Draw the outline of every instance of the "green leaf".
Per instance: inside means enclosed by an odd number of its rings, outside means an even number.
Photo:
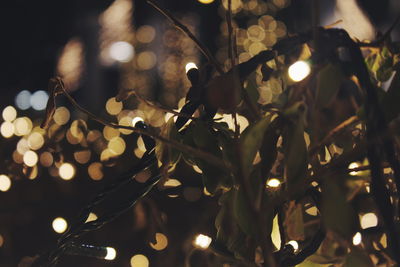
[[[192,133],[193,137],[193,141],[196,146],[197,147],[218,157],[221,158],[223,157],[222,152],[219,146],[217,135],[213,131],[206,123],[201,121],[196,121],[198,122],[193,123]],[[194,158],[194,160],[199,167],[203,172],[202,176],[204,185],[207,191],[213,194],[220,188],[223,186],[229,186],[231,179],[227,173],[220,169],[215,167],[202,159]]]
[[[357,223],[357,217],[353,209],[346,199],[346,194],[345,190],[340,188],[338,184],[333,181],[333,179],[337,179],[337,177],[324,177],[322,185],[322,208],[321,210],[323,222],[326,228],[331,230],[335,232],[350,241],[355,231]]]
[[[250,173],[252,169],[252,164],[257,152],[260,148],[263,140],[264,134],[271,120],[271,116],[267,116],[252,124],[244,130],[240,138],[241,154],[241,161],[244,177],[247,177]]]
[[[374,265],[368,255],[363,251],[357,248],[353,248],[350,254],[348,254],[344,263],[343,267],[354,267],[358,266],[367,267],[373,267]]]
[[[156,156],[158,160],[162,162],[163,166],[165,166],[169,169],[174,168],[178,162],[181,156],[181,152],[178,150],[161,142],[157,141],[155,149]],[[173,117],[171,117],[161,131],[161,135],[166,138],[176,141],[181,142],[182,138],[176,129]]]
[[[377,55],[374,63],[372,67],[372,71],[374,72],[377,80],[381,82],[385,82],[386,81],[390,78],[393,71],[392,66],[393,68],[393,57],[389,51],[386,47],[384,47],[381,52]]]
[[[319,72],[317,76],[317,86],[316,103],[319,108],[326,107],[331,103],[337,94],[342,83],[342,82],[345,77],[340,66],[338,65],[329,64],[322,68]]]
[[[260,148],[261,164],[262,165],[261,174],[265,182],[268,177],[268,175],[272,168],[276,160],[277,156],[277,142],[279,138],[280,134],[279,130],[277,128],[279,125],[279,118],[271,122],[271,123],[265,131],[262,144]]]
[[[241,187],[234,189],[234,194],[233,211],[236,221],[240,227],[243,232],[250,236],[254,237],[256,236],[258,231],[256,230],[258,229],[257,224],[253,219],[253,215],[250,211],[245,194],[244,189]]]
[[[286,187],[290,197],[297,197],[303,194],[305,184],[305,180],[307,176],[308,160],[307,146],[304,137],[304,128],[303,109],[299,104],[298,108],[298,112],[297,116],[292,115],[292,120],[289,120],[285,126],[283,132],[283,148],[285,160],[284,163],[285,171],[284,176],[286,183]]]
[[[306,260],[301,263],[295,266],[298,267],[328,267],[332,265],[330,264],[322,264],[314,263],[310,261],[308,261]]]

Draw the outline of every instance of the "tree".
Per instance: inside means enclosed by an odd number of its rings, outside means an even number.
[[[152,0],[147,1],[195,43],[208,62],[198,69],[192,68],[186,72],[191,85],[180,113],[171,111],[177,119],[170,118],[160,131],[141,121],[129,126],[108,121],[86,110],[69,94],[60,78],[52,79],[49,84],[49,97],[43,127],[48,127],[56,110],[55,97],[62,94],[78,109],[93,119],[111,128],[129,130],[141,135],[146,150],[133,168],[109,185],[86,206],[70,229],[61,237],[55,248],[35,259],[33,266],[54,265],[63,254],[79,254],[105,257],[107,250],[80,244],[78,238],[86,232],[98,229],[121,214],[144,197],[156,186],[165,185],[180,163],[200,169],[204,189],[214,204],[219,203],[218,211],[212,214],[216,230],[211,239],[201,235],[195,245],[209,249],[219,257],[207,259],[212,266],[222,266],[223,262],[235,266],[392,266],[400,261],[400,248],[397,189],[400,185],[398,122],[399,109],[396,103],[399,96],[399,44],[391,41],[390,33],[400,19],[376,41],[365,43],[353,40],[343,29],[313,27],[309,32],[292,34],[281,39],[272,46],[239,63],[232,19],[232,0],[224,1],[226,10],[229,68],[227,72],[202,43],[172,14]],[[94,220],[88,221],[89,213],[110,194],[133,182],[132,178],[148,168],[153,173],[145,182],[137,185],[126,201]],[[268,90],[279,92],[271,102],[260,101],[262,92],[253,81],[260,78]],[[115,98],[122,102],[132,95],[156,109],[165,109],[144,99],[132,90],[122,90]],[[218,119],[217,111],[232,115],[233,128]],[[248,127],[240,127],[238,114],[248,119]],[[167,194],[179,192],[178,187],[164,189]],[[77,122],[76,129],[85,128]],[[210,74],[210,67],[216,74]],[[197,111],[199,116],[192,115]]]

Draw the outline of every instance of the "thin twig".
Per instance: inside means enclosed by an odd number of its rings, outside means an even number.
[[[173,23],[176,28],[180,30],[185,34],[193,41],[194,41],[197,46],[199,49],[207,59],[215,68],[220,74],[224,73],[220,65],[210,52],[207,47],[198,40],[190,30],[177,19],[167,10],[162,8],[153,0],[146,0],[146,2],[152,6],[172,23]]]
[[[228,8],[226,12],[226,19],[228,31],[228,55],[231,61],[231,67],[232,69],[235,65],[235,59],[233,53],[233,49],[232,44],[233,46],[232,40],[233,38],[232,33],[233,35],[232,18],[232,0],[228,0]]]
[[[393,30],[400,22],[400,14],[399,14],[393,23],[385,33],[378,39],[370,43],[359,42],[358,45],[361,47],[379,47],[390,35]]]
[[[138,100],[155,109],[170,113],[174,115],[174,116],[187,118],[193,120],[198,120],[198,118],[182,113],[178,112],[174,110],[169,109],[153,103],[145,99],[136,92],[132,92],[132,93]]]
[[[328,133],[319,144],[318,144],[311,148],[309,154],[312,155],[316,153],[321,147],[325,145],[335,136],[339,133],[346,129],[348,127],[358,122],[358,118],[357,116],[353,116],[348,119],[344,121],[337,126]]]
[[[207,152],[185,145],[174,140],[168,139],[156,133],[151,131],[129,126],[121,125],[111,122],[105,120],[95,115],[78,104],[74,98],[70,95],[68,93],[63,87],[62,89],[64,94],[73,105],[78,109],[89,116],[92,119],[104,125],[111,127],[115,129],[124,129],[133,131],[133,132],[151,137],[167,145],[175,148],[183,152],[191,154],[204,160],[211,164],[225,170],[230,167],[227,164],[219,158]]]

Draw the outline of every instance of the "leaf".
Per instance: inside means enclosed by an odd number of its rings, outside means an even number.
[[[300,105],[298,106],[297,117],[292,111],[287,114],[292,114],[293,119],[286,124],[283,132],[283,136],[284,166],[284,176],[286,183],[286,187],[290,197],[296,197],[302,195],[305,185],[305,180],[307,176],[308,160],[307,146],[304,137],[304,123],[303,119],[304,113]]]
[[[242,94],[242,85],[240,80],[238,68],[233,68],[228,72],[212,79],[206,86],[206,100],[209,105],[214,109],[220,108],[226,111],[232,111],[240,103]]]
[[[244,189],[241,187],[234,189],[234,202],[233,207],[234,205],[233,211],[236,221],[240,227],[243,232],[250,236],[254,237],[256,236],[258,231],[257,222],[253,221],[253,217],[250,211],[245,194]]]
[[[389,51],[386,47],[384,47],[381,52],[377,54],[374,64],[372,66],[372,70],[375,74],[376,79],[381,82],[385,82],[386,81],[390,78],[393,71],[392,66],[393,68],[393,57]]]
[[[310,261],[308,261],[306,260],[301,263],[295,266],[298,267],[328,267],[333,265],[330,264],[322,264],[314,263]]]
[[[317,76],[317,86],[316,103],[319,108],[326,107],[331,103],[337,94],[342,83],[345,77],[339,65],[329,64],[322,68],[319,72]]]
[[[272,121],[265,131],[262,144],[260,148],[261,164],[263,166],[261,170],[261,174],[264,179],[264,183],[267,178],[276,160],[277,156],[277,142],[279,138],[280,134],[276,127],[279,125],[279,119],[275,119],[277,120]]]
[[[222,158],[222,152],[219,146],[217,137],[214,133],[210,132],[214,130],[208,127],[206,123],[201,121],[197,121],[193,123],[192,129],[193,141],[195,146],[220,158]],[[213,194],[222,186],[229,186],[230,182],[229,176],[223,170],[216,168],[212,165],[202,159],[194,158],[194,160],[203,172],[202,176],[204,185],[207,191]]]
[[[263,65],[262,63],[261,69],[262,77],[263,75],[262,81],[267,81],[269,80],[271,76],[274,71],[275,70],[270,67],[265,63]]]
[[[374,265],[368,255],[363,251],[357,248],[353,248],[350,254],[348,254],[345,260],[343,267],[353,267],[357,266],[368,267],[373,267]]]
[[[286,230],[289,240],[304,240],[305,235],[304,230],[303,212],[302,205],[300,204],[295,204],[293,200],[290,203],[291,207],[292,208],[288,209],[288,213],[285,217],[285,222]]]
[[[262,118],[258,121],[252,124],[244,130],[240,138],[241,156],[241,160],[242,168],[245,178],[249,175],[252,169],[252,164],[256,155],[262,144],[264,134],[271,120],[271,116],[267,116]]]
[[[155,149],[156,156],[158,160],[162,162],[163,166],[167,168],[167,169],[171,169],[175,167],[181,156],[181,152],[178,150],[159,141],[157,141]],[[176,129],[173,116],[171,117],[161,131],[161,135],[166,138],[172,140],[176,141],[181,142],[181,136]]]
[[[321,211],[323,222],[326,228],[331,230],[335,232],[348,240],[351,239],[355,231],[357,223],[357,217],[353,209],[347,201],[346,198],[346,193],[333,181],[334,177],[324,177],[322,185],[322,207]]]

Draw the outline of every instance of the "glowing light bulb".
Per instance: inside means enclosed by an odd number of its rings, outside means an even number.
[[[4,109],[2,113],[2,116],[4,120],[10,122],[14,120],[16,118],[17,114],[17,113],[16,109],[12,106],[8,106],[5,108]]]
[[[297,82],[302,80],[304,79],[310,74],[311,70],[310,66],[307,62],[303,61],[297,61],[289,67],[288,72],[289,76],[292,80]]]
[[[377,214],[371,213],[365,213],[361,218],[360,225],[361,223],[361,228],[364,229],[377,226],[378,224],[378,219],[376,215]]]
[[[128,62],[133,58],[134,54],[134,49],[132,45],[130,43],[121,41],[120,42],[116,42],[111,45],[109,53],[110,57],[115,60],[121,62]]]
[[[104,259],[107,260],[114,260],[116,257],[116,250],[114,248],[110,247],[106,247],[107,253]]]
[[[201,234],[200,234],[198,235],[197,235],[194,241],[194,246],[201,249],[207,249],[211,243],[213,239],[205,235]]]
[[[348,167],[348,169],[355,169],[361,166],[360,165],[360,164],[356,162],[352,162],[354,163],[350,163]],[[359,174],[359,171],[351,171],[349,174],[353,176],[355,176]]]
[[[194,68],[197,69],[198,69],[197,65],[193,62],[190,62],[186,64],[185,69],[186,73],[190,70]]]
[[[267,182],[267,186],[277,188],[275,187],[279,187],[281,183],[279,179],[273,178],[271,180],[270,178]]]
[[[144,122],[144,119],[138,116],[136,118],[135,116],[132,120],[132,124],[134,127],[136,123],[140,121]]]
[[[199,0],[197,1],[203,4],[209,4],[214,2],[214,0]]]
[[[292,240],[287,243],[292,246],[295,252],[296,251],[300,248],[299,247],[298,242],[294,240]]]
[[[9,190],[11,186],[11,179],[6,175],[2,174],[1,176],[0,174],[0,191],[1,191],[5,192]]]
[[[61,233],[65,232],[68,226],[67,222],[64,218],[60,217],[58,217],[54,219],[52,223],[53,230],[57,233]]]
[[[357,232],[353,237],[353,241],[352,239],[353,245],[357,246],[357,245],[361,244],[362,240],[362,236],[360,232]]]

